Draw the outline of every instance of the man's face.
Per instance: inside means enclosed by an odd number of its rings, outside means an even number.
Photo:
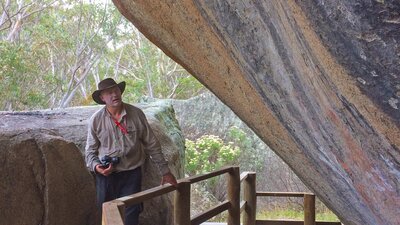
[[[106,104],[106,106],[113,107],[118,107],[122,105],[121,91],[118,86],[114,86],[114,87],[103,90],[100,95],[101,100],[105,102]]]

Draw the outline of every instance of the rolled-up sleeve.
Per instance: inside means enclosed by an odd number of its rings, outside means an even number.
[[[95,166],[100,163],[98,156],[98,148],[100,144],[100,142],[98,138],[94,129],[94,117],[92,117],[89,122],[88,129],[87,140],[85,150],[85,157],[86,165],[89,169],[90,170],[94,172],[95,170]]]
[[[170,170],[168,166],[168,162],[166,161],[164,156],[162,152],[160,143],[154,134],[143,112],[142,111],[139,115],[143,126],[141,130],[141,138],[143,146],[147,154],[151,156],[152,161],[154,161],[157,165],[159,169],[161,174],[164,175],[171,171]]]

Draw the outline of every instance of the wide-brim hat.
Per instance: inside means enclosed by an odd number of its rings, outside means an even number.
[[[124,92],[126,84],[125,81],[123,81],[117,84],[112,78],[106,78],[98,83],[98,90],[97,90],[92,93],[92,97],[95,102],[99,104],[105,104],[105,102],[101,100],[100,96],[101,92],[101,91],[118,86],[121,91],[121,95]]]

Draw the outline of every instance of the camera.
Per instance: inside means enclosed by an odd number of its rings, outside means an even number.
[[[102,157],[101,156],[100,160],[102,167],[108,167],[111,162],[114,165],[118,164],[120,159],[119,157],[113,157],[106,155]]]

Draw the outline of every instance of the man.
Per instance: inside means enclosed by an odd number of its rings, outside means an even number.
[[[150,155],[152,159],[158,166],[163,176],[161,184],[169,183],[173,185],[177,185],[177,181],[168,168],[168,164],[162,153],[160,144],[153,133],[144,114],[140,109],[129,104],[124,103],[121,96],[125,89],[126,82],[116,83],[112,78],[107,78],[98,83],[98,89],[92,95],[93,100],[99,104],[106,105],[90,118],[85,156],[87,167],[96,174],[96,181],[97,201],[100,212],[104,202],[135,193],[141,191],[141,182],[142,176],[141,167],[145,160],[146,154]],[[139,214],[141,210],[141,205],[127,207],[125,214],[125,225],[137,225]]]

